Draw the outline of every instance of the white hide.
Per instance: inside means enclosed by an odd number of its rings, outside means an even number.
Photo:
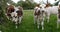
[[[13,18],[15,16],[16,18],[17,14],[16,12],[12,12],[11,15]]]
[[[45,13],[47,13],[47,22],[49,22],[50,16],[51,14],[55,14],[57,17],[57,28],[59,28],[59,23],[60,19],[58,17],[58,6],[51,6],[53,7],[48,7],[44,9]]]
[[[49,7],[45,8],[45,12],[49,14],[58,14],[58,6],[52,6],[54,7]]]

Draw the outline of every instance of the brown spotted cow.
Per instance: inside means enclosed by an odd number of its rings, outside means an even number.
[[[40,26],[40,22],[42,26],[42,31],[44,28],[43,23],[45,23],[41,20],[44,20],[42,18],[43,14],[42,16],[42,11],[40,11],[41,9],[39,3],[34,9],[34,24],[38,23],[37,24],[37,25],[38,30]]]
[[[13,19],[12,21],[14,21],[16,25],[16,29],[17,28],[17,24],[21,24],[22,19],[23,15],[23,8],[19,6],[20,7],[15,7],[15,11],[11,13],[11,15]]]

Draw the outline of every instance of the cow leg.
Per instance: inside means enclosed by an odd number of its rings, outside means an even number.
[[[7,19],[9,19],[8,15],[7,17],[6,15]]]
[[[44,29],[44,22],[41,22],[42,28],[43,31]]]
[[[20,24],[22,20],[22,16],[20,17],[19,18],[19,24]]]
[[[49,23],[50,15],[49,13],[47,16],[47,23]]]
[[[59,28],[60,18],[59,19],[59,14],[57,14],[57,28]]]
[[[37,18],[37,16],[34,16],[34,24],[36,24]]]
[[[42,30],[44,30],[44,18],[43,18],[41,23],[42,27]]]
[[[47,22],[49,23],[49,15],[47,18]]]
[[[15,18],[16,30],[18,27],[17,26],[18,22],[18,18]]]
[[[57,24],[57,28],[59,28],[60,19],[58,19]]]
[[[58,17],[59,17],[57,13],[57,28],[59,27],[59,23],[58,22],[59,22],[59,18]]]
[[[39,30],[40,22],[40,16],[37,16],[37,27]]]
[[[15,17],[12,17],[12,21],[15,22]]]
[[[12,21],[14,22],[16,26],[15,26],[17,30],[17,23],[18,25],[17,20],[15,17],[12,17]]]
[[[21,17],[23,20],[23,15]]]

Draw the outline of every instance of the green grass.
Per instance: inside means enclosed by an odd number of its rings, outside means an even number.
[[[1,29],[0,30],[2,30],[4,32],[60,32],[60,27],[58,30],[57,27],[56,21],[57,23],[56,15],[51,15],[50,20],[50,22],[48,24],[45,19],[44,28],[46,28],[42,31],[41,27],[40,29],[36,29],[38,28],[34,25],[33,12],[33,10],[29,11],[31,10],[24,10],[24,14],[22,22],[16,30],[14,23],[13,25],[13,23],[9,21],[1,25],[0,26]]]

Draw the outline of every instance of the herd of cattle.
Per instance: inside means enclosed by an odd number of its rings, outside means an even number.
[[[34,24],[38,23],[37,24],[37,25],[38,30],[41,23],[42,29],[43,31],[44,29],[44,24],[45,16],[47,18],[47,22],[49,22],[50,16],[52,14],[56,14],[57,16],[57,28],[59,28],[60,16],[60,4],[57,6],[51,6],[48,4],[47,3],[44,7],[43,3],[42,5],[37,4],[39,5],[36,5],[35,9],[34,7]],[[7,13],[6,14],[7,18],[11,20],[16,24],[16,28],[17,28],[17,24],[20,24],[23,17],[23,8],[19,6],[17,7],[12,6],[14,5],[9,5],[7,8]]]

